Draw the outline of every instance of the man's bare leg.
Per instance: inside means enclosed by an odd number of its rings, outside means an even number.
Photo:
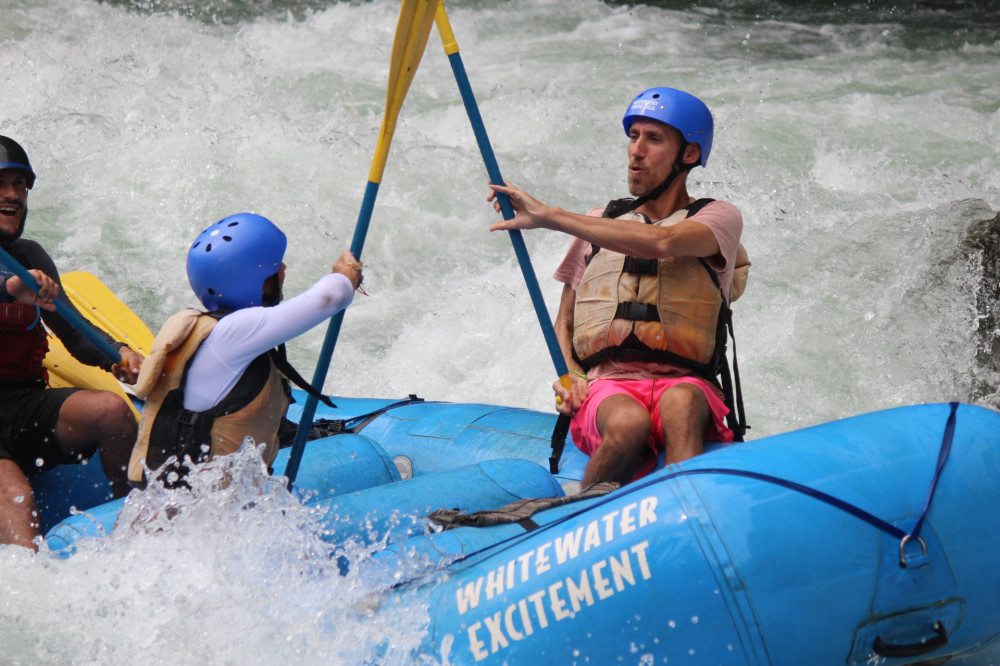
[[[39,519],[33,493],[29,482],[17,464],[8,459],[0,459],[0,544],[14,544],[38,551],[33,539],[39,535]]]
[[[96,442],[101,456],[102,466],[116,497],[124,496],[130,489],[127,477],[127,467],[138,432],[138,426],[131,410],[121,397],[108,391],[84,390],[73,393],[62,405],[55,433],[61,449],[66,452],[85,451]]]
[[[625,395],[611,395],[601,403],[597,412],[597,426],[602,438],[601,444],[594,453],[586,468],[582,482],[584,488],[595,483],[606,481],[614,481],[624,484],[631,480],[641,456],[648,446],[648,438],[651,431],[651,423],[649,414],[645,408],[633,399]]]
[[[666,448],[665,460],[667,464],[681,462],[704,452],[704,435],[710,414],[708,403],[701,389],[693,384],[679,383],[663,392],[659,402],[659,410]]]

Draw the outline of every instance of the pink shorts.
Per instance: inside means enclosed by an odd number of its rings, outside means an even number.
[[[598,379],[589,386],[589,394],[571,420],[571,433],[575,446],[588,455],[593,455],[602,439],[597,426],[597,411],[604,400],[613,395],[623,394],[630,397],[647,409],[653,423],[648,445],[654,450],[666,448],[659,411],[659,399],[666,390],[680,383],[693,384],[701,389],[707,401],[712,419],[706,426],[705,441],[733,442],[733,433],[724,423],[729,410],[706,380],[696,377],[682,377],[636,380]]]

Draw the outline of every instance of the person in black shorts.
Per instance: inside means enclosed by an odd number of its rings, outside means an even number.
[[[86,461],[99,449],[104,470],[117,497],[128,493],[126,469],[138,426],[129,405],[119,396],[111,392],[73,388],[49,389],[42,362],[48,349],[46,327],[61,340],[72,355],[83,363],[113,371],[120,380],[134,383],[144,357],[98,329],[98,333],[123,356],[120,364],[113,366],[91,342],[56,312],[54,298],[73,307],[62,291],[55,263],[37,242],[21,238],[27,214],[28,193],[36,178],[23,148],[13,139],[0,135],[0,245],[36,279],[40,288],[37,295],[18,277],[0,266],[0,544],[14,544],[37,550],[34,538],[39,536],[39,521],[29,478],[56,465]]]

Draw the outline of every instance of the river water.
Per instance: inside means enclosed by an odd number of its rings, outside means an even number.
[[[992,2],[835,3],[733,0],[632,4],[582,0],[496,0],[446,5],[503,174],[547,203],[579,212],[626,194],[622,112],[635,93],[658,84],[681,88],[702,96],[716,115],[716,138],[708,168],[691,173],[691,194],[730,200],[745,214],[744,242],[753,263],[747,294],[734,306],[737,346],[752,439],[863,412],[906,404],[955,400],[997,407],[996,255],[981,250],[993,236],[984,231],[1000,209],[1000,15]],[[48,247],[61,269],[93,271],[155,330],[172,312],[196,304],[183,272],[186,248],[201,229],[225,215],[248,210],[272,218],[289,235],[287,293],[298,293],[324,272],[352,237],[378,133],[398,3],[313,0],[0,0],[0,131],[25,145],[38,176],[25,235]],[[400,115],[365,249],[366,291],[348,311],[325,388],[333,394],[495,403],[549,410],[555,374],[507,236],[487,231],[496,214],[486,202],[487,178],[448,63],[434,31]],[[229,519],[192,523],[190,539],[130,545],[120,542],[62,563],[1,552],[0,663],[352,663],[393,659],[386,641],[406,644],[421,608],[365,622],[354,590],[299,582],[332,575],[316,562],[314,543],[291,543],[276,566],[258,531],[291,534],[293,508],[283,508],[252,529]],[[524,235],[550,313],[561,287],[550,278],[569,241],[554,232],[531,231]],[[293,364],[310,377],[326,331],[322,327],[288,345]]]

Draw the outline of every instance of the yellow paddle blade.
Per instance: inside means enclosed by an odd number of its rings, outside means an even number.
[[[368,181],[376,184],[381,182],[388,155],[389,147],[401,106],[417,69],[425,48],[440,0],[403,0],[402,3],[392,50],[386,100],[386,108]]]
[[[107,332],[118,341],[125,342],[130,348],[148,356],[154,337],[147,325],[105,285],[93,274],[83,271],[73,271],[60,275],[65,292],[82,315],[92,323]]]
[[[121,384],[112,374],[97,367],[82,364],[73,357],[58,338],[50,335],[49,340],[49,350],[43,363],[49,374],[49,383],[52,388],[73,387],[86,389],[110,391],[120,396],[129,405],[138,421],[140,414]]]
[[[81,271],[75,271],[61,275],[65,292],[81,314],[91,322],[144,355],[148,354],[152,345],[153,335],[143,321],[136,315],[107,287],[94,275]],[[106,390],[117,394],[127,402],[138,420],[139,413],[120,382],[111,374],[99,368],[82,364],[73,357],[57,337],[49,336],[49,351],[43,363],[49,374],[49,383],[53,388],[74,387],[97,390]]]

